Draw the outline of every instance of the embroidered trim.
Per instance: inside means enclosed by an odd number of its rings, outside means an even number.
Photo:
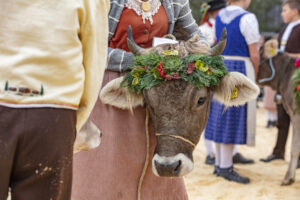
[[[30,88],[22,87],[13,87],[9,86],[9,85],[8,81],[6,81],[4,89],[4,91],[6,91],[10,93],[12,93],[16,95],[23,96],[43,96],[44,94],[44,89],[42,84],[41,87],[40,91],[31,89]]]
[[[67,108],[78,109],[79,107],[79,105],[65,102],[47,101],[28,101],[24,102],[0,98],[0,105],[4,105],[3,104],[9,107],[21,107],[19,108],[26,107],[58,107],[58,108],[62,107]]]
[[[138,14],[136,15],[142,16],[143,22],[145,24],[147,19],[148,20],[149,20],[151,24],[153,24],[153,20],[152,16],[154,16],[158,11],[161,5],[161,1],[159,0],[149,0],[147,1],[151,4],[151,8],[149,12],[144,12],[141,7],[142,7],[142,5],[143,1],[139,0],[128,0],[126,4],[125,3],[125,7],[130,8],[128,9],[132,9]]]

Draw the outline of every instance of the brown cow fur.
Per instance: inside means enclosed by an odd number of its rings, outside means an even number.
[[[180,80],[176,80],[172,81],[166,81],[158,87],[154,87],[149,90],[144,90],[144,98],[150,112],[151,119],[153,120],[155,131],[159,133],[179,135],[185,138],[187,138],[195,144],[197,144],[199,140],[208,118],[210,99],[210,91],[206,88],[198,89],[193,85],[187,82]],[[156,147],[155,153],[157,153],[161,156],[174,156],[179,153],[185,153],[192,161],[192,146],[175,138],[169,137],[161,137]],[[198,100],[203,97],[205,101],[202,105],[198,104]]]

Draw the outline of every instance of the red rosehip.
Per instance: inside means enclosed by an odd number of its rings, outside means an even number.
[[[296,88],[299,93],[300,91],[300,85],[297,85],[297,88]]]
[[[161,77],[165,78],[166,76],[163,71],[160,71],[160,73]]]
[[[298,58],[295,63],[295,67],[298,68],[300,68],[300,58]]]
[[[159,63],[160,69],[164,68],[163,67],[163,66],[162,62]]]

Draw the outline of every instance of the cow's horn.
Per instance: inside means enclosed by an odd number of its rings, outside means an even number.
[[[220,55],[223,51],[225,48],[227,40],[227,31],[225,27],[222,32],[222,34],[219,42],[212,48],[211,53],[212,51],[212,56]]]
[[[133,38],[132,33],[132,29],[130,25],[128,26],[127,37],[127,41],[128,47],[133,54],[135,55],[139,55],[143,54],[144,51],[145,53],[145,49],[142,48],[136,44]]]

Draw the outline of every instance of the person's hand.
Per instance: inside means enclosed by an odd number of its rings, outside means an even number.
[[[89,120],[88,120],[77,134],[76,139],[74,145],[74,152],[82,151],[83,150],[88,150],[93,149],[99,146],[101,142],[101,138],[102,134],[101,132],[94,123]]]
[[[200,36],[197,34],[192,37],[192,38],[185,42],[185,46],[187,51],[190,53],[194,54],[198,54],[211,55],[211,49],[208,44],[209,43],[202,41],[204,40],[200,40]]]

